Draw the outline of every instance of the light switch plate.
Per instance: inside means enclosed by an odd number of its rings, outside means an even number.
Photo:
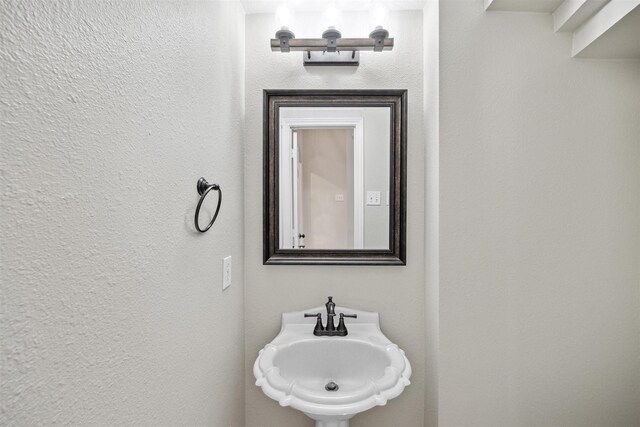
[[[338,193],[336,194],[335,195],[335,201],[342,202],[346,199],[345,198],[344,194]]]
[[[381,200],[381,196],[380,191],[367,191],[367,205],[380,205]]]
[[[232,256],[228,256],[223,259],[223,282],[222,286],[223,290],[227,289],[231,284],[232,264]]]

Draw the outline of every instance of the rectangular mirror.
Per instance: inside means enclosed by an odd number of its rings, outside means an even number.
[[[406,187],[406,90],[351,90],[331,91],[309,90],[265,90],[264,95],[264,264],[346,264],[405,265]]]

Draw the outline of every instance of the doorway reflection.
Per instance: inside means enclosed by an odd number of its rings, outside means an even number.
[[[292,189],[294,196],[293,211],[294,221],[294,236],[297,236],[297,248],[328,249],[349,249],[362,247],[362,242],[354,242],[354,128],[320,128],[318,129],[302,129],[295,131],[292,143],[297,151],[297,159],[292,159],[293,175],[298,178],[294,181],[297,188]]]

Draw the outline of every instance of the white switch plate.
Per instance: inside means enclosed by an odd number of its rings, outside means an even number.
[[[367,191],[367,205],[380,205],[380,201],[381,197],[380,191]]]
[[[341,202],[345,200],[344,194],[337,193],[339,194],[335,194],[335,201]]]
[[[228,256],[223,259],[223,282],[222,286],[223,290],[227,289],[231,284],[232,264],[232,256]]]

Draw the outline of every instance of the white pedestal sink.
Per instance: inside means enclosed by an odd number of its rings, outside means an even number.
[[[344,307],[335,307],[336,313],[357,314],[357,319],[347,319],[348,336],[342,337],[313,336],[316,318],[304,318],[304,313],[323,313],[324,320],[325,307],[317,307],[305,311],[283,313],[281,332],[260,351],[253,368],[256,382],[267,396],[279,402],[280,406],[290,406],[301,411],[316,421],[316,427],[348,427],[350,417],[376,406],[385,405],[387,401],[400,395],[406,386],[410,384],[411,366],[403,351],[390,341],[380,330],[378,314]]]

